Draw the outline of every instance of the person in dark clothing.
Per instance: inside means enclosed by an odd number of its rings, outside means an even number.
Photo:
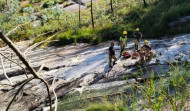
[[[142,34],[139,32],[139,28],[137,28],[135,33],[133,34],[135,38],[135,50],[138,51],[139,51],[140,45],[139,46],[140,38],[142,38]]]
[[[112,67],[111,64],[113,58],[114,60],[113,66],[114,64],[115,66],[117,59],[115,55],[115,52],[114,43],[112,42],[110,47],[109,48],[109,67]]]

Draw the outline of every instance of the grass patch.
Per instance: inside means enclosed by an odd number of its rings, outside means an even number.
[[[97,110],[102,111],[106,110],[115,111],[119,111],[138,110],[136,109],[143,110],[153,110],[155,111],[168,109],[169,110],[178,111],[182,110],[185,106],[185,103],[188,103],[188,100],[190,96],[189,94],[190,72],[187,68],[181,67],[176,67],[171,69],[170,74],[171,72],[171,77],[166,78],[160,77],[160,79],[154,80],[154,73],[151,74],[151,79],[142,84],[136,85],[135,84],[131,86],[131,92],[127,92],[127,95],[110,100],[107,100],[109,104],[103,103],[91,103],[88,108],[85,109],[88,111],[93,111]],[[119,105],[123,108],[121,109],[117,109]],[[118,105],[117,102],[121,103],[123,104]],[[184,64],[188,64],[190,63],[185,62],[184,63]],[[124,99],[125,96],[128,97]]]

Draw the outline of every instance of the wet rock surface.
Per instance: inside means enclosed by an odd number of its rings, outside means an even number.
[[[128,58],[128,60],[118,57],[119,53],[119,46],[115,46],[116,52],[117,57],[119,58],[116,65],[111,69],[108,66],[108,48],[111,42],[103,43],[97,46],[92,46],[85,44],[70,45],[62,47],[57,47],[37,48],[27,53],[27,58],[29,58],[30,62],[35,69],[38,70],[42,64],[45,64],[44,69],[38,74],[42,77],[47,80],[51,90],[52,90],[52,82],[55,76],[56,80],[54,85],[56,93],[59,99],[63,98],[69,94],[77,91],[81,93],[84,92],[93,91],[100,92],[92,97],[100,96],[116,94],[120,92],[125,92],[126,88],[132,84],[136,84],[142,78],[147,78],[151,77],[151,72],[154,71],[154,76],[157,77],[161,76],[165,77],[169,76],[168,71],[169,69],[167,61],[175,62],[178,57],[181,61],[188,60],[189,62],[190,46],[190,35],[185,35],[178,37],[170,38],[159,40],[149,40],[150,44],[153,48],[155,55],[153,59],[149,61],[145,64],[138,66],[133,65],[125,67],[123,66],[126,62],[130,62]],[[33,80],[26,85],[12,105],[10,111],[17,111],[40,110],[48,105],[47,93],[44,84],[37,80]],[[3,74],[2,66],[0,66],[0,106],[4,111],[8,103],[12,98],[14,94],[19,87],[21,82],[27,78],[22,71],[24,70],[13,63],[10,68],[10,62],[7,60],[4,61],[7,74],[15,85],[10,86],[8,81],[5,78]],[[131,51],[134,46],[133,41],[129,41],[127,48]],[[28,46],[26,45],[21,45],[17,45],[23,53]],[[11,50],[7,47],[0,49],[2,51],[9,51]],[[19,62],[18,57],[13,56],[13,60]],[[104,93],[103,94],[101,90],[105,90],[103,92],[109,92],[108,94]],[[10,54],[5,55],[10,58]],[[53,92],[52,94],[52,99],[54,99]],[[20,61],[20,65],[24,66]],[[32,75],[28,74],[29,78]],[[141,46],[144,44],[141,42]]]

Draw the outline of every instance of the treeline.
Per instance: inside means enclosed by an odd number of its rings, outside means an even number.
[[[42,41],[55,34],[57,34],[49,41],[56,41],[55,44],[64,45],[73,43],[84,42],[93,44],[97,44],[103,41],[113,39],[118,39],[121,34],[123,30],[128,30],[128,37],[133,37],[132,34],[136,27],[139,27],[144,36],[150,38],[157,38],[163,36],[165,36],[182,33],[186,33],[190,31],[189,26],[183,26],[182,28],[176,27],[169,27],[168,23],[175,21],[179,18],[190,14],[190,7],[189,9],[190,1],[188,0],[172,0],[129,0],[101,0],[94,2],[91,0],[89,4],[84,4],[79,0],[74,0],[78,5],[78,9],[73,12],[67,12],[63,9],[73,4],[64,0],[34,0],[28,1],[7,0],[10,2],[9,7],[1,12],[0,19],[0,29],[5,33],[17,26],[21,24],[29,23],[19,28],[15,32],[11,34],[10,39],[16,41],[31,39],[35,39],[34,42]],[[6,1],[1,1],[0,4],[6,6]],[[86,5],[87,9],[81,9],[82,5]]]

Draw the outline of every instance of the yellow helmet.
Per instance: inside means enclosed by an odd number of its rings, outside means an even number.
[[[135,28],[137,29],[135,30],[139,32],[141,30],[139,28]]]
[[[123,31],[123,35],[126,35],[127,33],[127,31]]]
[[[148,40],[143,41],[146,43],[148,43]]]

